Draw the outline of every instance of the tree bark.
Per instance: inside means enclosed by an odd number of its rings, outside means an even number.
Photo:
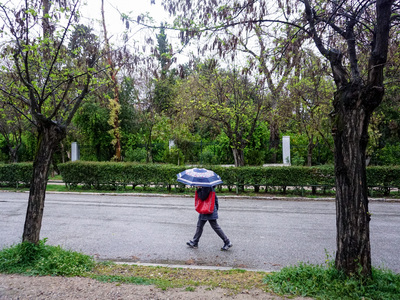
[[[337,250],[335,264],[337,269],[343,271],[348,275],[372,276],[371,263],[370,234],[369,225],[371,215],[368,210],[368,205],[366,171],[366,148],[368,140],[368,127],[371,114],[381,103],[384,95],[383,70],[387,58],[392,0],[378,0],[376,4],[377,17],[375,30],[368,70],[368,80],[364,85],[356,78],[347,84],[343,84],[336,92],[334,100],[334,116],[333,128],[335,147],[336,201],[337,215]]]
[[[22,241],[25,241],[37,244],[40,239],[40,233],[42,222],[45,199],[48,172],[52,161],[52,156],[60,141],[65,137],[66,133],[65,127],[60,126],[56,124],[53,123],[39,126],[38,133],[38,139],[37,154],[33,166],[33,174],[30,185],[30,191],[28,201],[28,206],[26,216]]]
[[[351,276],[356,275],[371,276],[371,262],[370,231],[369,227],[370,215],[368,208],[368,200],[366,174],[366,149],[368,141],[368,126],[372,110],[364,105],[372,100],[382,99],[383,95],[378,95],[365,86],[357,87],[353,84],[349,84],[335,93],[334,102],[335,111],[333,123],[333,131],[335,147],[336,204],[337,216],[336,220],[337,226],[337,250],[335,264],[337,269],[342,271]]]
[[[337,49],[327,49],[316,29],[315,15],[309,0],[304,0],[305,11],[310,27],[310,34],[320,52],[330,61],[333,75],[337,88],[334,98],[334,111],[332,115],[332,133],[334,138],[335,148],[336,209],[337,241],[337,250],[335,262],[336,268],[351,276],[358,275],[370,277],[372,273],[371,266],[371,255],[369,231],[370,214],[368,210],[367,184],[366,177],[366,148],[368,140],[368,127],[371,114],[380,105],[384,94],[383,71],[387,58],[393,0],[376,0],[376,21],[372,22],[374,27],[371,43],[371,50],[368,68],[368,79],[363,81],[360,76],[356,52],[355,17],[346,21],[346,29],[341,32],[338,26],[332,28],[346,35],[347,49],[349,56],[350,76],[343,64],[343,53]]]

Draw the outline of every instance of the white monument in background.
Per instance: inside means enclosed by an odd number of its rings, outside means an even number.
[[[290,148],[290,136],[283,136],[282,139],[283,162],[283,163],[285,166],[289,166],[291,165]]]
[[[79,146],[77,142],[72,142],[71,145],[71,161],[81,160],[80,159],[80,157]]]

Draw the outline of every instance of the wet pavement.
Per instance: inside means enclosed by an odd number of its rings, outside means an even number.
[[[91,255],[100,260],[110,260],[134,263],[221,267],[271,271],[300,262],[323,264],[327,259],[333,259],[336,247],[335,202],[330,200],[297,200],[262,198],[219,197],[219,224],[233,243],[233,247],[228,251],[219,251],[223,243],[207,223],[197,250],[186,247],[186,242],[193,237],[198,216],[194,209],[194,197],[155,195],[126,195],[63,193],[48,193],[46,198],[41,238],[48,238],[47,243]],[[400,248],[400,204],[380,201],[370,201],[370,210],[372,214],[371,233],[372,262],[374,266],[389,268],[400,274],[400,261],[397,253]],[[25,217],[28,193],[0,192],[0,248],[21,242]]]

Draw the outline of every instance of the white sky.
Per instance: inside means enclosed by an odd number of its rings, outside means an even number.
[[[155,0],[155,4],[151,4],[151,0],[104,0],[106,25],[109,37],[112,44],[118,44],[122,38],[122,34],[126,28],[121,20],[120,13],[128,14],[135,21],[138,15],[147,13],[155,20],[153,25],[158,26],[163,22],[168,21],[172,23],[168,13],[163,8],[161,5],[161,0]],[[81,19],[81,23],[88,25],[94,28],[101,38],[103,38],[101,19],[101,0],[82,0],[80,11],[82,16]],[[155,40],[155,34],[160,31],[151,32],[150,30],[142,30],[138,32],[138,26],[135,27],[135,24],[131,24],[129,33],[128,34],[131,39],[141,42],[150,35]],[[171,31],[167,31],[167,36],[169,43],[171,43],[175,51],[180,49],[180,41],[177,37],[177,32]],[[183,54],[178,56],[178,64],[188,60],[188,54]]]
[[[104,0],[106,25],[111,44],[119,44],[122,39],[122,34],[126,28],[121,20],[120,13],[128,14],[135,21],[138,15],[147,13],[155,20],[153,25],[157,26],[166,21],[170,24],[174,21],[169,17],[169,13],[165,11],[161,5],[161,0],[155,0],[155,4],[151,4],[151,0]],[[101,19],[101,0],[82,0],[80,11],[82,15],[81,20],[82,24],[89,25],[95,29],[100,38],[103,38]],[[142,30],[138,32],[138,26],[132,25],[128,34],[131,42],[135,41],[142,43],[146,37],[151,36],[155,42],[155,36],[159,31]],[[177,63],[182,64],[188,62],[191,51],[197,55],[197,43],[207,43],[210,41],[199,41],[193,40],[192,46],[186,46],[181,53],[177,55]],[[180,40],[177,36],[179,32],[170,30],[166,31],[168,42],[171,43],[175,53],[182,48]],[[244,63],[240,55],[237,58],[237,63]],[[205,56],[214,56],[210,53]]]
[[[155,20],[159,23],[168,17],[168,13],[164,11],[161,5],[161,0],[156,0],[156,4],[151,5],[151,0],[104,0],[105,12],[106,24],[116,28],[122,24],[120,19],[119,12],[131,15],[133,18],[140,14],[148,12]],[[101,0],[82,0],[81,10],[83,17],[96,20],[101,20]]]

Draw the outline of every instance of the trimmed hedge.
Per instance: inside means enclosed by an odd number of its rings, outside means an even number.
[[[161,185],[170,190],[172,186],[185,187],[176,181],[176,175],[189,167],[164,164],[119,163],[111,162],[94,162],[76,161],[58,165],[64,182],[69,187],[84,185],[97,189],[113,189],[124,188],[129,185],[134,188],[138,186]],[[218,173],[229,190],[236,189],[241,190],[246,186],[252,186],[257,193],[260,186],[281,187],[285,190],[287,186],[306,187],[317,187],[331,188],[335,186],[334,166],[306,167],[293,166],[287,167],[242,167],[204,166]],[[390,188],[400,188],[400,166],[369,166],[367,170],[367,180],[369,188],[381,188],[385,193],[390,192]],[[32,163],[15,163],[11,164],[0,164],[0,185],[8,187],[29,186],[31,179],[33,167]]]
[[[74,186],[81,184],[98,189],[111,186],[117,188],[121,186],[125,187],[131,184],[133,188],[138,185],[148,186],[151,185],[163,185],[169,188],[173,185],[182,187],[184,186],[176,181],[176,175],[189,167],[164,164],[115,163],[111,162],[89,162],[77,161],[58,165],[62,176],[67,186]],[[257,192],[260,186],[275,186],[287,188],[287,186],[310,187],[334,187],[335,183],[334,166],[306,167],[293,166],[287,167],[241,167],[205,166],[205,168],[213,170],[220,175],[225,184],[230,190],[234,188],[242,189],[245,186],[253,186]],[[377,167],[373,166],[367,168],[367,178],[369,187],[383,187],[388,188],[393,187],[400,188],[400,166]]]
[[[17,187],[20,185],[29,186],[32,178],[33,168],[33,163],[12,163],[10,164],[0,164],[0,185],[8,187]]]
[[[64,182],[69,187],[73,187],[80,184],[97,189],[104,188],[117,188],[121,186],[125,187],[129,185],[135,186],[140,185],[146,186],[151,184],[170,186],[179,184],[176,180],[176,174],[184,170],[186,167],[172,165],[152,164],[128,163],[98,162],[89,162],[77,161],[57,165],[60,171]]]

